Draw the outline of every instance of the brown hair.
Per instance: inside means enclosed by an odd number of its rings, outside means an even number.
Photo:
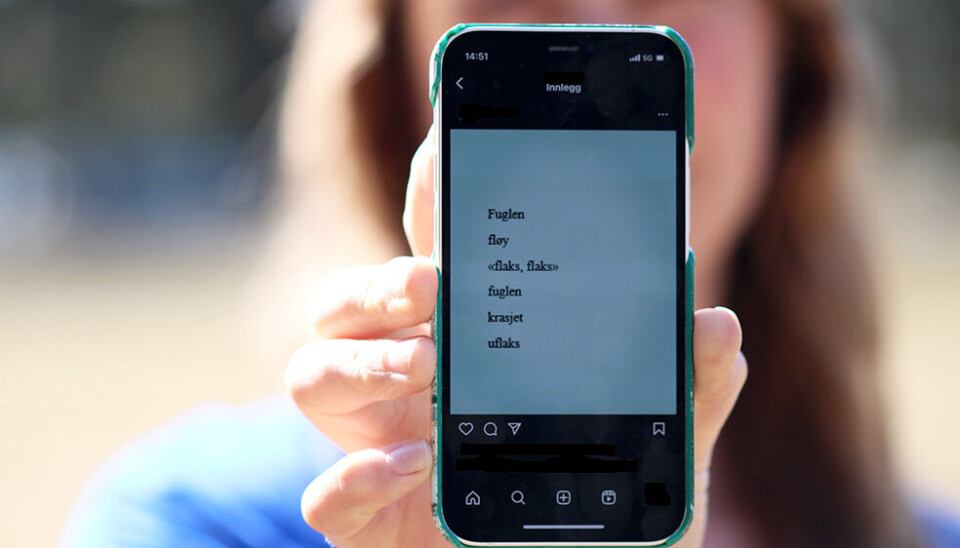
[[[856,83],[842,18],[828,1],[778,0],[784,31],[777,149],[772,180],[758,213],[736,251],[728,297],[741,319],[745,335],[743,349],[750,362],[750,378],[720,440],[717,452],[733,469],[736,479],[731,483],[747,515],[754,516],[770,546],[916,546],[919,541],[913,531],[886,444],[877,368],[877,322],[872,283],[843,166]]]
[[[780,84],[778,139],[771,184],[736,253],[727,298],[742,320],[751,377],[716,449],[735,500],[764,545],[782,547],[893,547],[915,542],[885,444],[876,367],[876,320],[870,279],[845,192],[842,162],[847,117],[839,115],[853,96],[843,21],[829,0],[774,0],[784,29]],[[308,266],[379,260],[406,251],[400,224],[410,157],[423,134],[412,116],[411,97],[384,98],[385,82],[406,82],[396,3],[383,0],[327,0],[307,14],[295,49],[281,122],[280,162],[285,194],[278,260],[293,274],[311,272]],[[291,302],[304,291],[300,284],[286,284]]]

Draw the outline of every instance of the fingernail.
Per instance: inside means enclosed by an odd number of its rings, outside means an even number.
[[[395,344],[387,351],[384,365],[388,372],[402,374],[404,375],[409,374],[411,365],[412,356],[419,341],[413,340],[402,341]]]
[[[417,440],[400,445],[389,452],[386,457],[386,461],[396,475],[411,475],[426,469],[430,464],[432,454],[429,446],[425,440]]]
[[[715,306],[714,309],[717,310],[724,311],[735,317],[737,317],[736,313],[728,307],[720,305],[721,306]]]

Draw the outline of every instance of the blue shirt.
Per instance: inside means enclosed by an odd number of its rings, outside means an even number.
[[[338,448],[323,436],[286,398],[280,397],[238,407],[212,403],[190,412],[137,441],[113,457],[93,476],[71,513],[61,540],[61,548],[136,548],[159,547],[196,548],[297,548],[330,546],[323,537],[302,520],[300,505],[302,491],[313,479],[342,456]],[[933,548],[960,548],[960,523],[935,510],[918,505],[917,515]]]

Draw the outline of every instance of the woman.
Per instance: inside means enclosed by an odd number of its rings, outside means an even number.
[[[683,547],[884,547],[924,545],[924,536],[897,486],[885,442],[875,363],[876,334],[869,280],[848,205],[841,162],[855,94],[842,21],[830,0],[528,0],[513,2],[478,0],[324,0],[308,11],[294,51],[281,124],[281,162],[285,193],[277,246],[268,262],[271,275],[268,323],[301,347],[287,367],[287,387],[311,426],[280,402],[238,410],[206,409],[154,435],[109,465],[85,495],[65,534],[64,545],[307,546],[322,538],[304,525],[299,513],[336,546],[445,547],[430,518],[427,391],[436,355],[425,330],[436,286],[431,265],[421,257],[338,271],[317,286],[320,274],[342,265],[379,263],[397,255],[430,253],[432,194],[429,145],[409,159],[431,122],[426,92],[428,52],[442,31],[460,21],[654,23],[672,26],[688,39],[697,61],[697,149],[692,158],[692,244],[698,255],[697,307],[727,305],[734,310],[702,309],[695,318],[697,515]],[[728,419],[746,376],[745,354],[750,360],[750,379]]]
[[[409,154],[430,122],[430,105],[425,99],[429,51],[439,34],[457,21],[566,22],[653,22],[674,27],[688,40],[696,60],[697,149],[692,157],[691,243],[697,254],[697,307],[728,305],[742,318],[751,378],[717,448],[713,466],[707,546],[877,546],[905,544],[912,534],[884,445],[874,366],[874,315],[867,276],[850,219],[838,160],[851,105],[852,76],[840,19],[830,2],[805,0],[484,2],[470,1],[409,0],[405,2],[330,2],[306,20],[294,58],[281,136],[288,187],[287,245],[318,253],[305,262],[317,264],[330,255],[348,255],[327,247],[356,240],[313,236],[323,230],[315,214],[321,205],[338,208],[323,215],[343,215],[333,226],[348,226],[359,211],[365,211],[363,242],[378,242],[378,248],[352,249],[350,262],[374,263],[408,251],[399,230]],[[309,345],[287,371],[300,407],[324,431],[348,451],[399,440],[378,437],[373,444],[340,435],[339,430],[356,430],[356,425],[335,423],[309,402],[314,386],[300,387],[298,366],[315,376],[318,365],[334,359],[320,351],[309,357]],[[429,234],[430,215],[421,215],[432,203],[418,184],[429,179],[427,163],[415,157],[404,223],[408,235]],[[304,511],[310,522],[337,538],[341,531],[333,520],[320,479],[304,497]],[[320,338],[344,336],[320,317]],[[334,148],[343,133],[352,136],[351,151]],[[414,253],[430,253],[426,236],[423,243],[412,241]],[[331,281],[331,293],[349,291]],[[406,82],[408,93],[397,92],[397,82]],[[355,201],[343,208],[345,193]],[[348,155],[345,167],[333,163]],[[346,39],[360,29],[357,41]]]

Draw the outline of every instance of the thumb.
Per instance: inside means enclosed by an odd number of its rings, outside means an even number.
[[[741,327],[737,316],[729,309],[720,308],[697,310],[694,319],[693,342],[694,374],[694,427],[695,449],[694,470],[699,474],[709,469],[712,452],[720,432],[736,401],[747,377],[747,361],[740,350],[742,339]]]
[[[694,379],[694,483],[696,510],[689,530],[677,547],[687,548],[702,547],[706,530],[710,476],[709,472],[713,449],[720,432],[734,405],[747,376],[746,360],[740,350],[742,335],[738,317],[729,309],[719,308],[698,310],[694,317],[693,341]]]
[[[429,255],[433,249],[434,176],[435,146],[436,130],[432,125],[426,137],[415,153],[411,162],[410,174],[406,194],[406,201],[403,216],[403,227],[413,255]]]

